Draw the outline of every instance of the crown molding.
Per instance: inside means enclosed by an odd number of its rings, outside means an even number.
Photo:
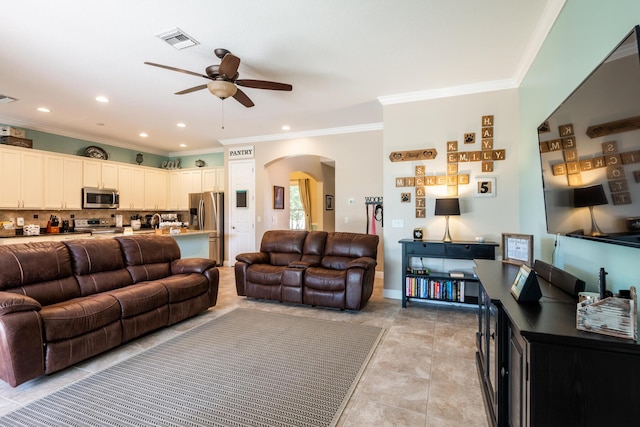
[[[389,105],[428,100],[452,97],[501,90],[517,88],[516,82],[512,79],[507,79],[456,86],[408,93],[378,97],[378,101],[384,106]]]
[[[224,153],[225,150],[224,147],[215,147],[213,148],[183,151],[171,152],[167,154],[171,158],[193,155],[198,155],[218,153]]]
[[[266,135],[225,139],[218,140],[223,146],[230,145],[265,142],[270,141],[293,139],[331,135],[355,133],[359,132],[378,131],[383,129],[383,123],[372,123],[368,124],[320,129],[305,131]]]

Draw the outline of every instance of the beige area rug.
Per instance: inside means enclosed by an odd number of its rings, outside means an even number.
[[[334,426],[384,332],[381,328],[244,309],[237,309],[129,359],[95,374],[0,418],[1,426],[320,426]]]

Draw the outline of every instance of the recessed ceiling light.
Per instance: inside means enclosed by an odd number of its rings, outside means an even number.
[[[143,132],[139,134],[140,137],[144,137],[144,138],[148,137],[148,134],[144,132]]]
[[[103,103],[108,103],[109,101],[109,99],[107,97],[103,96],[98,96],[94,99],[96,99],[96,101]]]
[[[181,128],[185,128],[186,126],[186,124],[181,122],[176,124],[178,125],[177,126]]]
[[[38,111],[47,113],[51,111],[51,110],[45,107],[38,107],[37,110]]]
[[[183,143],[182,143],[178,146],[185,148],[183,147],[187,147],[187,145]]]
[[[288,125],[283,125],[281,129],[284,130],[289,130],[292,128]]]

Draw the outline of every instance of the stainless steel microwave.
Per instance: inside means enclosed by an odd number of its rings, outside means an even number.
[[[84,187],[82,190],[82,194],[83,208],[91,208],[112,209],[119,208],[119,195],[117,190],[113,189],[102,189],[98,188]]]

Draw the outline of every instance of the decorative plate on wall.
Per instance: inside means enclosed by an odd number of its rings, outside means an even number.
[[[104,160],[108,160],[109,155],[106,151],[99,147],[95,146],[90,146],[85,149],[85,155],[88,157]]]

